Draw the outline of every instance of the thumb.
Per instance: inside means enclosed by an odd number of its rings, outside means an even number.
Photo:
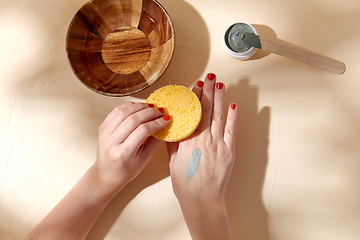
[[[160,141],[157,139],[151,136],[149,136],[141,146],[139,150],[144,157],[145,155],[145,157],[141,159],[145,159],[150,160],[152,157],[154,153],[156,148]]]

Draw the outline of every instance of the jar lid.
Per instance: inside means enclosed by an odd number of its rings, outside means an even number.
[[[232,24],[224,31],[224,33],[222,39],[222,44],[226,52],[231,56],[238,59],[244,60],[248,59],[254,55],[257,49],[253,47],[249,46],[244,43],[243,43],[241,39],[243,38],[245,32],[248,32],[253,33],[257,35],[257,32],[254,27],[247,23],[243,22],[236,22]]]

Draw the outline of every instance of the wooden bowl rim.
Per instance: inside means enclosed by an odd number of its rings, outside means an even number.
[[[162,5],[161,3],[156,0],[150,0],[160,7],[160,8],[168,20],[170,26],[172,37],[168,41],[172,41],[171,48],[169,54],[170,54],[169,59],[164,68],[162,69],[160,74],[153,80],[145,86],[134,91],[122,93],[111,93],[98,90],[91,87],[86,84],[81,78],[72,66],[70,58],[68,49],[69,39],[74,22],[79,11],[88,4],[91,4],[96,1],[109,1],[107,0],[89,0],[82,5],[75,14],[72,19],[69,25],[66,36],[66,40],[65,49],[67,53],[67,57],[68,63],[76,77],[84,86],[93,91],[102,95],[113,97],[123,97],[135,94],[140,92],[148,88],[162,77],[170,65],[172,61],[175,50],[175,31],[173,23],[171,17],[167,11]],[[143,4],[144,0],[142,0]]]

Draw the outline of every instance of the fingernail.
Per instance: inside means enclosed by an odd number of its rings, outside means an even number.
[[[220,82],[219,82],[217,83],[216,84],[216,88],[220,90],[223,88],[224,84]]]
[[[204,82],[203,81],[197,81],[197,86],[201,88],[202,86],[203,88]]]
[[[154,108],[154,104],[148,103],[148,106],[152,108],[153,106]]]
[[[163,118],[164,120],[169,121],[170,120],[170,116],[169,115],[165,115]]]
[[[209,73],[207,76],[208,79],[210,80],[214,80],[216,76],[214,73]]]
[[[164,113],[164,108],[160,107],[160,108],[157,109],[162,113]]]
[[[236,104],[231,104],[230,106],[232,110],[235,110],[236,106]]]

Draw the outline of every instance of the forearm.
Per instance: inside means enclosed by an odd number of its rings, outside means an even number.
[[[74,239],[85,239],[87,235],[98,218],[107,205],[116,194],[117,192],[99,184],[96,168],[93,165],[72,189],[35,228],[27,237],[26,240],[31,239],[65,239],[69,240]]]
[[[85,239],[98,218],[111,200],[125,187],[125,185],[137,176],[145,166],[152,156],[159,141],[150,136],[167,126],[170,122],[168,118],[163,118],[163,109],[159,108],[143,103],[136,103],[130,102],[118,106],[108,115],[99,128],[99,139],[97,160],[93,166],[89,169],[79,181],[70,191],[34,229],[25,239],[64,239],[68,240],[75,239]]]
[[[190,233],[193,240],[201,240],[205,239],[210,240],[214,239],[215,240],[219,239],[226,240],[236,240],[231,230],[231,229],[225,204],[226,203],[221,202],[212,204],[214,203],[205,204],[199,207],[189,206],[189,204],[181,206],[184,217]]]

